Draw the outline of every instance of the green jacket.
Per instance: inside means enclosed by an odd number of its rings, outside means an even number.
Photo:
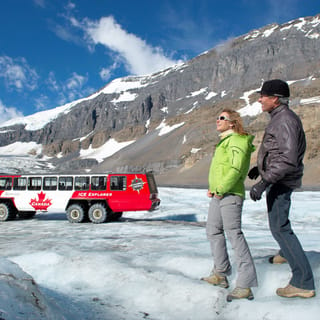
[[[245,191],[244,182],[247,175],[250,164],[251,153],[255,150],[255,148],[252,143],[254,136],[250,135],[240,135],[236,133],[232,133],[219,141],[216,148],[210,167],[208,181],[209,179],[209,190],[213,193],[221,196],[227,193],[238,195],[245,199]]]

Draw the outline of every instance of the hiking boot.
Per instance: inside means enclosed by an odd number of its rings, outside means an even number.
[[[314,297],[315,295],[315,290],[308,290],[295,287],[289,284],[284,288],[279,288],[275,291],[278,296],[290,298],[294,297],[309,298]]]
[[[253,300],[254,298],[253,294],[250,288],[244,288],[236,287],[231,293],[227,295],[227,302],[230,302],[235,299],[243,299],[245,298],[249,300]]]
[[[269,263],[274,264],[282,264],[287,263],[287,260],[283,257],[280,255],[278,254],[269,258]]]
[[[214,273],[210,275],[211,276],[201,278],[201,280],[203,280],[213,285],[218,286],[224,288],[228,288],[229,286],[229,284],[226,276],[223,276],[216,273]]]

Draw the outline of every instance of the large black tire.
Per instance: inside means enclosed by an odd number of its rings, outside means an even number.
[[[16,217],[16,209],[9,203],[0,203],[0,221],[5,221],[14,220]]]
[[[89,208],[88,215],[91,222],[97,224],[106,222],[106,221],[108,217],[108,213],[107,209],[104,204],[99,203],[95,203],[97,204],[94,204]]]
[[[80,223],[85,221],[86,219],[86,213],[84,207],[80,204],[71,204],[67,209],[66,213],[68,221],[72,223]]]

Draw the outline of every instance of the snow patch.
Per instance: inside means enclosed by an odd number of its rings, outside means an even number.
[[[206,87],[207,88],[203,88],[196,91],[190,93],[190,95],[185,96],[188,98],[197,96],[201,94],[205,94],[206,93],[208,88]]]
[[[205,98],[205,100],[209,100],[218,95],[217,93],[213,92],[209,92]]]
[[[139,89],[146,86],[150,84],[150,83],[146,81],[146,77],[125,77],[123,78],[118,78],[112,81],[101,90],[101,93],[107,94],[122,93],[128,91],[128,90]]]
[[[138,94],[128,92],[125,92],[121,93],[119,97],[116,99],[111,100],[112,103],[116,104],[122,102],[134,101],[138,96]]]
[[[195,154],[201,150],[201,148],[192,148],[190,152],[193,154]]]
[[[96,159],[99,163],[103,161],[105,159],[111,156],[120,150],[135,142],[135,140],[131,141],[123,142],[118,142],[114,139],[112,138],[107,141],[104,145],[98,148],[92,148],[91,144],[88,149],[81,149],[80,152],[80,158],[91,158]]]
[[[279,25],[275,26],[269,29],[265,30],[262,34],[262,36],[266,38],[270,36],[278,27],[278,26]]]
[[[253,301],[242,300],[226,303],[226,295],[236,286],[237,270],[234,253],[227,238],[228,251],[233,272],[229,277],[230,289],[224,289],[207,284],[199,279],[209,274],[214,266],[205,230],[205,225],[210,200],[206,197],[207,189],[159,188],[161,203],[159,209],[153,212],[125,212],[120,222],[99,225],[89,224],[70,224],[65,217],[55,214],[37,214],[34,219],[10,221],[3,224],[2,230],[0,268],[0,318],[22,320],[28,319],[37,320],[90,320],[113,319],[139,320],[146,319],[204,320],[223,319],[255,320],[260,319],[319,319],[319,298],[287,300],[276,295],[276,289],[287,285],[291,277],[288,265],[275,266],[268,263],[268,258],[279,250],[269,230],[265,197],[259,202],[251,201],[247,191],[243,210],[242,225],[258,274],[258,287],[252,288],[255,297]],[[320,192],[293,192],[290,219],[294,230],[300,240],[313,269],[316,288],[320,287],[320,257],[319,242],[320,220],[319,212]],[[37,311],[32,303],[36,296],[43,309]],[[32,284],[32,279],[37,283],[38,287]],[[19,265],[13,264],[7,257]]]
[[[38,144],[35,142],[16,142],[14,143],[6,146],[0,147],[0,152],[1,156],[7,156],[5,155],[16,156],[25,156],[31,153],[35,156],[36,155],[40,155],[42,151],[42,145]]]
[[[227,92],[224,90],[223,90],[220,95],[221,97],[222,98],[227,95]]]
[[[320,102],[320,96],[316,96],[314,97],[303,99],[300,100],[300,104],[304,105],[307,104],[315,104],[315,103],[319,104]]]
[[[165,120],[165,118],[156,129],[156,130],[160,130],[158,136],[162,136],[169,133],[182,126],[186,123],[184,122],[180,123],[172,126],[166,125]]]
[[[237,110],[240,114],[242,117],[247,116],[255,116],[261,113],[262,113],[261,104],[257,101],[251,104],[250,105],[249,99],[250,95],[254,94],[259,89],[254,89],[246,92],[244,92],[243,96],[240,97],[240,99],[242,99],[245,101],[246,105],[242,108],[238,110]]]

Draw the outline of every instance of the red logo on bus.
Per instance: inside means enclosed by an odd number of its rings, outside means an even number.
[[[140,190],[142,190],[144,186],[145,182],[144,183],[142,179],[137,177],[136,175],[135,177],[132,181],[130,187],[132,187],[133,190],[138,192],[139,194],[140,192]]]
[[[29,203],[35,210],[39,210],[43,211],[47,210],[48,207],[52,205],[52,199],[44,199],[46,198],[46,194],[41,191],[42,192],[38,193],[38,199],[31,199],[30,203]]]

